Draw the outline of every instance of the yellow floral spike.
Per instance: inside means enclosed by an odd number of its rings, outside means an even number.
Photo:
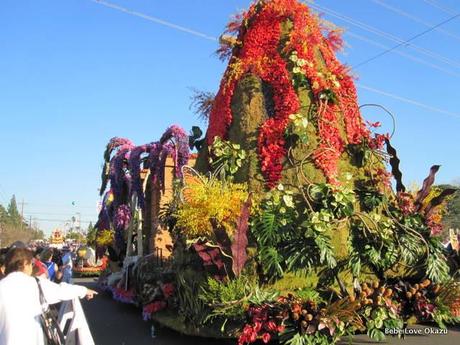
[[[213,235],[213,226],[211,221],[215,222],[221,227],[225,229],[229,236],[232,236],[236,225],[236,221],[240,214],[242,205],[248,199],[248,193],[245,185],[219,181],[215,178],[203,179],[194,179],[186,182],[186,186],[183,191],[184,202],[176,214],[178,220],[176,225],[180,227],[188,239],[192,239],[202,236],[209,238]]]

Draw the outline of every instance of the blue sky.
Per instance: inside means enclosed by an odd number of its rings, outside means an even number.
[[[77,212],[81,213],[83,222],[95,221],[102,153],[109,138],[113,136],[128,137],[138,144],[157,140],[169,124],[180,124],[187,130],[199,122],[189,108],[191,87],[208,91],[216,91],[225,66],[213,54],[217,47],[217,42],[163,25],[87,0],[2,0],[0,7],[0,141],[3,153],[0,168],[0,202],[5,204],[14,192],[19,201],[24,200],[24,213],[27,218],[32,217],[47,231],[64,223]],[[444,31],[433,31],[413,41],[417,48],[406,45],[395,50],[410,57],[391,52],[356,69],[360,103],[379,103],[395,113],[397,125],[393,141],[399,152],[406,184],[422,181],[432,164],[442,164],[437,182],[448,183],[460,178],[460,91],[460,18],[441,26]],[[347,47],[339,59],[354,66],[398,43],[387,38],[389,33],[404,40],[427,30],[427,25],[440,23],[460,11],[460,3],[455,0],[352,0],[319,0],[314,3],[322,9],[325,18],[344,28]],[[251,0],[168,0],[109,0],[113,4],[215,37],[221,34],[230,16],[250,4]],[[367,108],[363,113],[368,120],[384,122],[384,130],[391,130],[391,120],[381,111]],[[436,109],[429,109],[384,95],[382,92],[420,103]]]

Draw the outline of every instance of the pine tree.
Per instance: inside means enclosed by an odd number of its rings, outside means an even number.
[[[89,225],[88,226],[86,234],[87,233],[86,239],[88,245],[93,245],[95,242],[96,237],[96,233],[97,229],[92,225],[92,223],[91,221]]]
[[[9,221],[14,224],[18,224],[21,223],[21,216],[19,213],[15,196],[14,194],[11,199],[7,209]]]
[[[0,204],[0,224],[4,224],[7,220],[8,216],[8,212],[7,211],[2,204],[1,206]]]

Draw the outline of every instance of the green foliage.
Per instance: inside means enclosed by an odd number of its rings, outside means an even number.
[[[426,261],[426,272],[429,279],[436,283],[444,282],[450,279],[450,269],[447,263],[447,261],[443,253],[443,246],[440,239],[437,237],[432,237],[428,239],[429,250],[429,254]]]
[[[306,274],[313,266],[322,265],[332,268],[336,266],[336,261],[329,233],[332,229],[332,222],[335,216],[327,209],[313,212],[299,211],[301,204],[295,199],[292,191],[285,190],[284,186],[279,184],[278,188],[268,193],[266,198],[260,206],[260,212],[253,222],[252,232],[257,242],[259,250],[259,261],[266,276],[275,279],[282,277],[286,271]],[[331,200],[338,214],[346,212],[350,198],[346,192]],[[316,191],[316,195],[320,192]]]
[[[20,241],[27,243],[32,240],[43,239],[44,235],[43,231],[34,227],[30,224],[26,223],[20,214],[18,210],[15,196],[13,195],[6,209],[0,204],[0,247],[7,246],[16,241]]]
[[[400,248],[399,246],[402,261],[409,265],[415,265],[419,257],[423,256],[423,247],[421,247],[419,239],[409,234],[401,234],[399,237],[399,242]]]
[[[348,152],[353,160],[353,164],[359,167],[363,167],[370,159],[373,152],[369,147],[369,146],[366,140],[363,140],[361,143],[357,144],[349,144],[347,147]]]
[[[201,293],[199,294],[199,298],[211,305],[219,304],[232,303],[239,300],[243,299],[251,294],[253,284],[249,281],[247,277],[241,276],[235,279],[229,280],[223,282],[209,277],[206,285],[202,287]]]
[[[277,189],[267,193],[266,197],[262,202],[258,216],[253,220],[252,233],[257,242],[259,250],[258,251],[259,261],[262,265],[263,270],[266,275],[275,279],[282,276],[286,267],[285,258],[282,251],[279,250],[285,242],[290,242],[292,231],[292,223],[295,218],[295,207],[291,191],[285,191],[283,186],[279,185]]]
[[[75,240],[79,242],[84,242],[86,238],[85,237],[84,235],[78,232],[71,232],[67,233],[65,238]]]
[[[336,343],[331,341],[331,337],[325,334],[317,332],[311,335],[305,333],[305,334],[296,333],[292,335],[286,332],[280,338],[280,343],[284,345],[330,345]]]
[[[0,224],[2,224],[6,222],[8,217],[8,213],[6,209],[2,206],[4,205],[0,205]]]
[[[384,329],[402,329],[404,322],[395,314],[388,309],[383,307],[374,308],[370,306],[365,308],[363,315],[366,320],[367,335],[372,339],[377,341],[381,341],[385,340],[385,336]]]
[[[278,291],[269,289],[263,289],[258,286],[255,286],[251,296],[249,297],[248,302],[252,305],[259,306],[267,303],[271,303],[276,301],[280,294]]]
[[[203,324],[207,314],[207,309],[202,299],[196,297],[200,291],[203,282],[198,279],[196,273],[190,270],[181,270],[176,273],[176,284],[179,313],[184,317],[185,321],[196,327],[198,327]]]
[[[444,237],[448,237],[448,229],[460,229],[460,193],[458,190],[447,202],[445,213],[442,220],[444,231],[445,232]],[[449,188],[454,188],[459,186],[443,185],[437,186],[442,190]]]
[[[8,221],[14,224],[19,224],[23,221],[21,216],[18,210],[16,200],[15,195],[13,195],[7,208],[8,217]]]
[[[91,246],[95,245],[97,230],[92,224],[91,221],[90,224],[88,226],[86,233],[87,233],[86,240],[87,244]]]
[[[295,144],[298,140],[302,143],[307,143],[308,141],[307,131],[308,121],[307,117],[302,114],[291,114],[289,117],[290,122],[286,129],[286,136],[291,139],[292,145],[296,145]]]
[[[315,203],[323,209],[330,213],[333,218],[340,219],[344,217],[348,217],[352,215],[354,211],[354,205],[356,202],[355,195],[352,189],[344,186],[338,187],[333,187],[328,184],[318,184],[310,186],[309,193]],[[347,179],[351,179],[350,175]]]
[[[318,262],[317,257],[319,256],[319,252],[316,243],[322,243],[310,237],[306,238],[304,237],[300,237],[295,241],[289,242],[291,243],[286,243],[284,248],[286,253],[286,263],[288,270],[297,274],[303,275],[307,275],[311,268]]]
[[[374,190],[367,190],[365,191],[360,193],[360,199],[364,210],[368,211],[368,212],[372,211],[378,207],[384,200],[384,196],[380,193]]]
[[[210,149],[211,153],[210,163],[215,172],[216,175],[219,175],[223,178],[234,175],[242,166],[243,162],[246,158],[247,155],[245,150],[241,149],[241,145],[222,140],[218,137],[216,137]]]
[[[238,278],[222,282],[209,277],[207,283],[202,287],[198,297],[206,306],[210,307],[210,311],[204,322],[220,317],[227,319],[243,319],[245,312],[245,308],[244,307],[255,288],[256,284],[248,279],[247,277],[239,276]]]
[[[337,264],[331,243],[330,237],[326,235],[326,231],[330,229],[330,224],[331,218],[330,214],[322,210],[319,212],[313,212],[310,216],[310,220],[301,224],[307,229],[305,234],[313,239],[319,251],[320,256],[319,261],[320,264],[326,264],[330,268],[334,268]]]
[[[324,301],[321,297],[317,290],[315,290],[311,288],[305,288],[296,292],[296,297],[297,297],[302,300],[315,302],[317,304],[323,303]]]
[[[292,67],[292,75],[293,77],[292,82],[295,88],[298,89],[304,87],[309,87],[310,84],[304,72],[305,66],[311,66],[312,63],[304,59],[299,58],[297,51],[293,51],[290,56],[289,59],[291,63]]]
[[[447,325],[456,325],[460,324],[460,317],[453,317],[449,307],[448,307],[442,304],[437,303],[436,308],[433,314],[433,319],[440,328],[445,329],[447,328]]]

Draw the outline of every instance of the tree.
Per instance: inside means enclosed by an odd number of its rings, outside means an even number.
[[[87,234],[86,241],[87,239],[87,244],[91,246],[92,245],[94,244],[96,239],[96,235],[97,229],[93,226],[91,222],[89,223],[87,230]]]
[[[45,238],[43,231],[37,228],[32,227],[31,224],[26,224],[23,219],[18,210],[15,195],[13,195],[7,208],[0,205],[0,247],[5,247],[16,241],[21,241],[26,243],[32,240],[41,239]]]
[[[43,240],[45,237],[45,235],[43,231],[39,229],[32,229],[32,239],[35,240]]]
[[[8,217],[8,213],[6,209],[5,209],[3,205],[0,205],[0,224],[2,224],[6,222]]]
[[[11,199],[7,209],[9,221],[14,224],[19,224],[22,222],[22,218],[18,210],[15,195],[13,195]]]
[[[80,243],[85,241],[85,236],[82,234],[78,232],[71,232],[66,235],[66,239],[76,240],[77,242],[81,242]]]
[[[445,234],[448,237],[448,229],[460,229],[460,190],[459,190],[448,200],[446,208],[446,213],[443,218],[443,223]],[[445,185],[438,186],[443,189],[450,188],[455,188],[457,186]]]

